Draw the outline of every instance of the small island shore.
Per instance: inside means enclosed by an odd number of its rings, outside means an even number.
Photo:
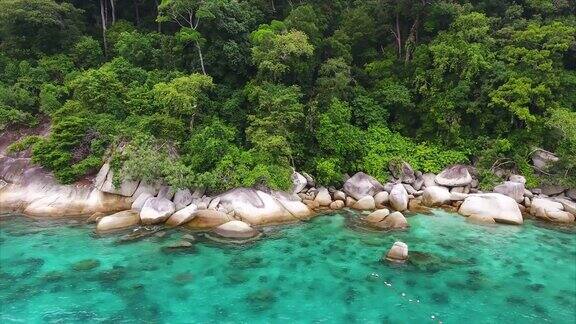
[[[30,159],[3,157],[0,160],[2,184],[0,191],[0,212],[16,212],[35,218],[80,218],[96,223],[96,232],[102,234],[148,225],[164,224],[169,227],[184,226],[189,229],[208,231],[225,238],[245,239],[260,235],[256,227],[296,222],[309,219],[317,215],[346,208],[363,214],[362,220],[369,227],[384,231],[408,228],[404,212],[425,212],[436,207],[459,213],[475,223],[497,223],[521,225],[524,218],[533,217],[546,221],[573,224],[576,207],[573,190],[552,191],[555,188],[527,190],[523,176],[511,175],[507,181],[495,187],[491,193],[478,190],[478,182],[472,166],[456,165],[447,168],[437,175],[415,171],[405,162],[389,182],[382,184],[369,175],[359,172],[345,180],[342,188],[317,186],[311,175],[294,171],[292,192],[277,191],[264,188],[237,188],[210,196],[201,189],[177,189],[158,184],[151,184],[141,181],[124,180],[117,188],[113,185],[111,168],[106,163],[92,180],[70,185],[59,185],[50,173],[30,163]]]

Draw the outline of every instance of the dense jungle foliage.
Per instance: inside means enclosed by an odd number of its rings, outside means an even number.
[[[274,188],[288,188],[293,168],[313,174],[321,184],[339,184],[344,174],[364,171],[386,181],[389,165],[403,159],[422,172],[437,172],[447,165],[462,162],[477,165],[485,187],[499,180],[496,169],[509,169],[527,176],[529,186],[537,186],[541,181],[575,186],[576,176],[576,2],[569,0],[126,0],[0,0],[0,131],[51,122],[49,137],[29,136],[12,145],[11,151],[30,149],[34,161],[54,171],[60,181],[67,184],[95,172],[108,159],[121,176],[147,180],[161,180],[178,187],[207,187],[215,191],[238,186],[265,185]],[[530,154],[538,147],[554,152],[561,159],[548,170],[534,170]]]

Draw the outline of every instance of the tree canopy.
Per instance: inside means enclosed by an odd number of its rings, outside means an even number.
[[[321,185],[338,185],[345,175],[364,170],[383,181],[389,180],[389,164],[404,160],[422,172],[437,172],[448,165],[461,162],[475,164],[487,187],[500,179],[492,171],[496,164],[527,176],[529,186],[548,183],[576,186],[576,3],[568,1],[429,0],[425,1],[287,0],[172,0],[152,1],[0,0],[0,132],[50,123],[50,135],[25,137],[11,147],[12,151],[31,149],[33,161],[53,171],[60,181],[69,183],[95,173],[104,161],[111,161],[119,176],[165,182],[178,187],[203,187],[218,191],[237,186],[260,186],[288,189],[293,168],[313,174]],[[529,162],[535,147],[554,152],[560,159],[550,170],[534,170]]]

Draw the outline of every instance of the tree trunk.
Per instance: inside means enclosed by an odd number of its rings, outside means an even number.
[[[396,36],[398,51],[398,58],[401,58],[402,56],[402,41],[401,34],[399,17],[399,13],[397,11],[396,16]]]
[[[140,22],[139,5],[138,0],[133,0],[133,2],[135,13],[136,26],[139,26]]]
[[[111,9],[112,17],[112,24],[114,24],[116,20],[115,5],[114,0],[110,0]]]
[[[108,48],[107,50],[106,27],[106,21],[105,4],[105,0],[100,0],[100,8],[102,27],[102,35],[103,39],[104,51],[105,56],[107,56]]]
[[[203,57],[202,51],[200,45],[198,41],[195,42],[199,57],[202,71],[202,72],[205,76],[206,74]]]
[[[156,11],[156,16],[158,17],[159,14],[158,9],[158,0],[154,0]],[[161,33],[162,32],[161,23],[162,22],[158,22],[157,29],[158,33]]]

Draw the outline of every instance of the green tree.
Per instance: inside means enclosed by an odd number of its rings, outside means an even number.
[[[2,48],[17,57],[36,57],[42,54],[52,54],[63,51],[72,45],[78,38],[83,28],[81,18],[82,11],[67,2],[58,2],[51,0],[2,0],[0,4],[0,39],[2,39]]]

